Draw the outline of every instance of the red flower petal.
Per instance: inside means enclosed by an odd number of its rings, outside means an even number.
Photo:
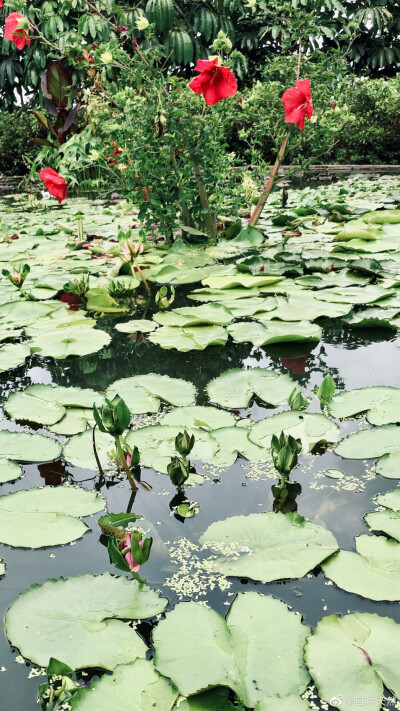
[[[304,129],[305,117],[312,118],[313,110],[310,81],[307,79],[302,80],[296,81],[296,86],[291,88],[284,92],[282,99],[285,111],[285,119],[286,123],[295,123],[301,131]]]
[[[217,59],[212,61],[199,60],[195,70],[202,72],[190,82],[189,86],[194,93],[203,95],[207,105],[214,105],[223,99],[234,96],[237,91],[237,82],[235,77],[228,67],[223,67],[217,66]]]
[[[59,204],[67,197],[67,185],[65,179],[59,175],[56,171],[50,168],[47,168],[40,171],[39,176],[44,183],[49,193],[58,200]]]

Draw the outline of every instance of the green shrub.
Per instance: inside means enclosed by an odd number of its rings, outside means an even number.
[[[0,174],[8,176],[24,175],[29,172],[29,164],[34,158],[38,151],[38,147],[28,141],[30,138],[38,134],[36,121],[22,109],[17,107],[11,112],[1,112],[0,117]]]

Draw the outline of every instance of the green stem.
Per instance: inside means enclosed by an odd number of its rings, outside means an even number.
[[[200,166],[191,149],[189,141],[185,133],[183,133],[184,142],[188,150],[194,173],[201,205],[205,212],[205,221],[207,233],[212,243],[216,243],[217,230],[215,217],[212,215],[205,185],[203,180]]]
[[[138,487],[136,485],[132,476],[129,468],[126,461],[124,452],[121,444],[120,437],[116,435],[115,442],[118,456],[124,470],[131,486],[132,490],[137,491]]]

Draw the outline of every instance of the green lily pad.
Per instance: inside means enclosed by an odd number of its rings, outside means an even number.
[[[209,382],[206,388],[209,397],[212,402],[227,408],[245,408],[249,406],[251,400],[255,394],[263,402],[276,406],[286,401],[293,389],[295,384],[288,374],[281,375],[262,368],[254,368],[249,370],[233,369],[226,371],[215,379]]]
[[[400,389],[386,386],[374,386],[350,391],[346,391],[336,394],[328,405],[329,412],[333,417],[340,418],[350,417],[365,412],[368,422],[375,425],[384,425],[394,423],[400,421]]]
[[[192,428],[196,427],[208,430],[215,430],[219,428],[233,427],[236,423],[235,417],[232,414],[213,407],[197,406],[190,406],[192,407],[176,408],[165,414],[160,421],[161,425],[175,426],[179,427]]]
[[[192,383],[184,380],[163,375],[151,373],[147,375],[140,375],[121,379],[116,381],[109,386],[106,391],[106,396],[111,400],[117,393],[123,398],[133,414],[140,414],[158,412],[160,405],[160,401],[179,407],[186,407],[194,404],[196,396],[196,388]]]
[[[136,332],[149,333],[154,330],[159,326],[152,321],[144,319],[134,319],[127,322],[123,323],[116,324],[115,328],[119,331],[123,333],[138,333]]]
[[[22,469],[19,464],[10,459],[6,459],[0,458],[0,484],[12,481],[14,481],[20,477],[22,473]]]
[[[283,277],[274,275],[274,276],[263,275],[255,276],[247,274],[236,274],[232,275],[223,275],[211,276],[202,279],[202,283],[212,289],[228,289],[242,287],[247,289],[274,284],[276,284],[283,280]]]
[[[349,304],[364,304],[377,302],[385,298],[391,294],[387,289],[377,285],[369,285],[365,286],[359,286],[340,288],[324,289],[316,292],[315,297],[318,300],[332,302],[339,302]]]
[[[400,455],[400,428],[393,425],[385,425],[371,429],[363,429],[356,432],[352,433],[340,441],[335,450],[338,455],[344,458],[355,459],[367,459],[381,457],[388,454]]]
[[[141,454],[141,462],[144,466],[151,467],[160,472],[166,473],[168,465],[172,457],[176,455],[175,446],[175,438],[182,431],[182,427],[161,425],[156,425],[137,429],[129,432],[126,438],[127,444],[131,447],[137,446]],[[194,461],[212,462],[215,455],[218,449],[218,445],[215,439],[208,432],[196,429],[187,428],[190,435],[194,433],[195,439],[195,443],[190,455],[190,459]]]
[[[236,516],[212,523],[199,539],[201,544],[217,556],[211,563],[213,569],[227,576],[244,577],[265,582],[284,579],[292,579],[302,577],[338,550],[338,544],[331,532],[295,514],[263,513],[244,516]]]
[[[80,468],[94,471],[98,471],[98,466],[95,457],[93,447],[93,430],[86,430],[83,432],[72,436],[63,448],[63,455],[67,463]],[[113,437],[96,429],[95,434],[96,450],[103,470],[108,471],[116,468],[116,463],[111,461],[109,454],[112,450],[115,450],[115,443]]]
[[[71,711],[104,711],[112,709],[112,711],[127,711],[127,699],[129,699],[129,711],[150,711],[154,709],[158,711],[171,711],[175,703],[177,692],[168,680],[158,674],[152,663],[143,659],[137,659],[134,663],[118,665],[111,676],[105,675],[88,689],[82,689],[72,701]]]
[[[376,465],[376,473],[387,478],[400,479],[400,450],[393,453],[389,453],[382,456],[379,460]]]
[[[219,449],[214,456],[213,462],[215,466],[227,467],[231,466],[236,460],[238,455],[242,456],[253,463],[267,462],[271,460],[271,456],[270,451],[262,448],[251,441],[247,429],[243,427],[231,427],[220,428],[211,432],[213,439],[217,442]]]
[[[270,448],[271,439],[273,434],[279,434],[284,431],[296,438],[300,438],[303,446],[303,451],[310,452],[319,444],[331,443],[336,441],[339,433],[338,427],[328,418],[323,414],[292,411],[285,411],[276,414],[266,419],[258,421],[251,430],[249,437],[256,444],[266,449]]]
[[[305,661],[316,686],[321,699],[340,709],[353,709],[356,704],[377,711],[381,708],[385,685],[396,698],[400,698],[400,672],[398,650],[400,642],[400,626],[392,619],[374,614],[356,613],[342,617],[331,615],[323,618],[317,625],[313,635],[308,637],[305,648]]]
[[[293,321],[295,322],[271,320],[271,321],[260,323],[242,321],[228,326],[227,330],[235,342],[242,343],[251,343],[256,346],[268,345],[273,343],[296,342],[316,342],[320,340],[322,336],[322,330],[318,325],[305,321]]]
[[[92,667],[114,669],[117,665],[145,657],[147,648],[135,631],[120,620],[146,619],[162,612],[166,608],[167,600],[159,597],[159,593],[142,584],[124,577],[115,577],[107,573],[97,576],[88,574],[67,579],[48,580],[41,585],[35,585],[19,596],[7,612],[5,626],[7,636],[11,644],[19,649],[23,656],[38,665],[47,667],[50,657],[62,660],[73,669]]]
[[[43,462],[57,460],[61,454],[61,445],[54,439],[38,434],[31,434],[24,432],[12,432],[8,430],[0,430],[0,449],[2,457],[22,462]]]
[[[309,628],[302,624],[301,619],[279,600],[253,592],[237,595],[229,611],[226,620],[213,610],[192,601],[180,603],[156,627],[153,634],[155,650],[154,663],[159,672],[170,678],[184,696],[188,696],[213,686],[226,685],[235,692],[243,704],[252,708],[266,696],[300,694],[307,687],[308,677],[303,661],[302,650]]]
[[[310,707],[306,701],[297,696],[291,695],[285,698],[273,697],[264,699],[255,707],[255,711],[310,711]]]
[[[225,305],[214,303],[208,303],[200,306],[184,307],[167,311],[162,311],[155,314],[153,318],[157,323],[163,326],[178,326],[182,327],[208,325],[227,325],[232,321],[233,315]]]
[[[15,344],[11,343],[0,346],[0,372],[4,372],[20,365],[24,363],[26,359],[30,354],[30,348],[24,343],[19,343]]]
[[[228,335],[226,331],[223,327],[214,325],[204,326],[193,326],[182,327],[174,326],[163,326],[150,334],[149,339],[152,343],[159,345],[165,349],[175,349],[182,352],[187,352],[193,350],[203,350],[211,345],[224,345],[228,339]]]
[[[86,516],[101,511],[106,506],[103,498],[98,494],[73,487],[61,487],[53,489],[49,487],[18,491],[1,497],[0,502],[0,542],[14,547],[37,548],[54,545],[60,545],[68,543],[81,537],[89,528],[77,517]]]
[[[80,327],[81,328],[69,329],[67,333],[62,330],[49,331],[35,336],[29,343],[30,348],[32,353],[48,357],[53,357],[57,359],[64,359],[70,356],[84,356],[98,351],[110,343],[111,339],[110,335],[99,329]]]
[[[31,396],[25,392],[13,392],[4,404],[4,408],[6,412],[12,419],[24,421],[34,422],[45,425],[53,425],[59,421],[65,415],[66,411],[64,407],[55,402],[41,400],[37,397]]]
[[[356,553],[341,550],[334,556],[321,565],[325,575],[329,578],[339,587],[345,590],[373,600],[383,600],[396,601],[400,600],[400,544],[393,540],[375,536],[361,535],[356,538]]]

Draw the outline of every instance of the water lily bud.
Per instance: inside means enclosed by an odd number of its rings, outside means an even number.
[[[195,441],[194,435],[190,436],[186,430],[182,433],[178,434],[175,440],[175,447],[179,454],[183,456],[188,456],[193,448]]]
[[[143,540],[137,540],[130,535],[132,534],[127,534],[121,542],[120,547],[121,552],[125,559],[125,560],[128,565],[131,572],[137,573],[141,569],[143,561],[141,553],[138,555],[138,549],[140,550],[143,546]],[[139,562],[134,559],[132,551],[132,543],[135,550],[135,555]]]
[[[13,271],[10,273],[7,269],[3,269],[2,272],[3,276],[7,277],[12,284],[17,287],[21,288],[24,282],[30,271],[30,266],[27,264],[25,264],[19,268],[13,267]]]
[[[100,55],[100,59],[102,63],[107,65],[112,63],[113,59],[113,54],[109,51],[105,51]]]
[[[143,16],[143,17],[140,18],[136,20],[135,24],[137,29],[142,31],[146,30],[149,26],[150,23],[149,22],[147,18]]]
[[[101,432],[106,432],[114,436],[121,436],[130,424],[130,411],[123,399],[116,395],[112,401],[105,399],[105,404],[99,408],[94,404],[93,409],[94,418]]]

